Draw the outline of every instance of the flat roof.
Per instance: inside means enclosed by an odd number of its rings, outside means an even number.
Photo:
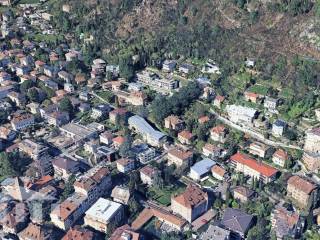
[[[192,171],[194,171],[200,175],[204,174],[210,171],[212,167],[213,166],[217,163],[216,162],[208,158],[206,158],[194,164],[191,168]]]
[[[123,206],[119,203],[115,202],[103,198],[99,198],[95,204],[88,210],[85,212],[86,216],[89,216],[95,218],[102,219],[107,221]]]

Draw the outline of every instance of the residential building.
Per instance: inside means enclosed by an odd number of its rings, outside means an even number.
[[[189,176],[194,180],[198,181],[210,172],[211,168],[216,164],[213,160],[206,158],[196,163],[190,168],[190,172]]]
[[[24,106],[26,102],[26,98],[24,94],[12,91],[13,92],[8,93],[7,97],[12,101],[19,107],[20,107]]]
[[[216,125],[218,126],[214,127],[210,130],[210,138],[214,141],[215,141],[223,143],[225,142],[227,134],[227,129],[222,125]]]
[[[140,172],[140,178],[142,182],[143,183],[149,185],[149,186],[153,185],[154,182],[156,178],[160,176],[160,174],[159,170],[149,165],[147,165],[142,168],[141,168],[139,172]]]
[[[35,121],[34,116],[32,114],[24,113],[26,114],[22,114],[14,116],[11,121],[12,128],[16,131],[19,131],[24,130],[29,127],[33,125]]]
[[[16,136],[16,134],[13,130],[3,126],[0,126],[0,139],[2,139],[10,141],[14,140]]]
[[[255,194],[254,191],[253,191],[246,187],[242,186],[238,186],[233,189],[233,195],[234,199],[238,199],[240,202],[245,203],[252,199],[253,198]]]
[[[279,100],[277,99],[266,96],[264,102],[264,107],[268,109],[272,112],[276,111],[276,109],[279,103]]]
[[[320,153],[314,152],[309,152],[305,151],[303,154],[302,163],[303,161],[304,165],[308,171],[318,173],[320,168]]]
[[[281,149],[279,149],[275,151],[272,158],[273,163],[283,168],[286,166],[286,162],[289,160],[289,156],[288,156],[287,152]]]
[[[109,113],[109,118],[110,122],[112,122],[114,124],[119,124],[122,120],[125,124],[126,123],[128,115],[128,111],[124,108],[119,108],[114,110]]]
[[[142,135],[143,139],[149,144],[154,147],[158,147],[162,145],[166,142],[166,135],[159,131],[154,129],[145,119],[137,115],[134,115],[128,119],[129,127],[134,130],[138,133]]]
[[[236,105],[227,105],[226,110],[227,113],[229,117],[230,121],[241,125],[241,124],[245,125],[248,124],[252,124],[258,113],[255,109],[247,107]]]
[[[227,208],[224,213],[221,223],[226,229],[231,231],[232,233],[231,237],[244,238],[253,224],[253,216],[246,213],[239,209]]]
[[[213,74],[221,74],[220,68],[219,67],[214,61],[210,60],[203,66],[203,67],[201,71],[202,73]]]
[[[272,226],[272,230],[275,232],[277,239],[282,240],[282,239],[286,239],[288,237],[294,239],[296,239],[300,237],[302,232],[304,228],[305,222],[303,218],[299,216],[299,214],[295,212],[287,210],[286,208],[279,206],[277,206],[273,211],[271,214],[271,218],[270,219]]]
[[[132,149],[135,154],[136,159],[140,161],[140,162],[144,164],[154,159],[156,155],[156,151],[155,148],[151,147],[150,147],[146,144],[140,144],[132,147]]]
[[[65,179],[63,180],[67,181],[71,175],[75,175],[79,170],[79,162],[73,160],[66,157],[60,157],[58,156],[52,160],[52,164],[54,169],[54,173],[55,177]]]
[[[117,186],[115,187],[114,187],[111,193],[111,197],[113,198],[113,201],[126,205],[128,205],[129,201],[129,200],[131,196],[129,188],[122,186]]]
[[[147,97],[145,93],[141,91],[133,91],[129,93],[124,91],[120,91],[120,90],[114,92],[117,97],[120,104],[121,105],[123,105],[127,103],[132,105],[135,106],[142,106],[146,105],[147,99]]]
[[[150,87],[150,88],[155,90],[169,92],[179,87],[179,81],[175,79],[171,78],[164,78],[155,73],[154,73],[147,71],[143,71],[139,73],[137,73],[137,82],[142,84],[142,85]]]
[[[183,167],[187,166],[188,167],[191,163],[193,156],[193,152],[191,151],[187,151],[177,148],[173,148],[168,151],[168,157],[167,155],[168,161],[168,165],[174,164],[178,167]]]
[[[112,139],[112,140],[114,147],[118,149],[125,141],[125,138],[121,136],[118,136]]]
[[[198,118],[198,123],[201,124],[205,124],[209,122],[210,120],[209,116],[202,116]]]
[[[89,226],[100,232],[106,233],[111,222],[112,226],[116,226],[120,224],[123,220],[124,216],[124,210],[121,204],[103,198],[99,198],[95,204],[88,210],[85,212],[84,223]]]
[[[181,194],[177,196],[173,196],[171,199],[171,210],[175,213],[179,214],[180,215],[189,222],[191,222],[203,214],[208,210],[208,194],[202,191],[201,189],[194,185],[188,185],[185,191]]]
[[[78,225],[76,225],[68,230],[66,234],[65,234],[61,240],[94,240],[95,238],[95,234],[91,231],[87,229],[83,228]]]
[[[16,234],[26,227],[28,223],[29,219],[28,218],[29,216],[28,209],[24,203],[20,202],[14,204],[16,205],[1,219],[0,220],[0,224],[2,227],[2,231],[5,233],[12,234]]]
[[[113,135],[110,131],[106,131],[104,132],[99,135],[100,141],[100,143],[104,143],[104,144],[108,145],[112,144]]]
[[[162,70],[166,72],[173,72],[177,64],[177,62],[173,60],[165,60],[162,65]]]
[[[249,148],[249,152],[253,155],[259,156],[259,157],[263,158],[268,157],[269,152],[270,148],[268,145],[258,142],[254,142],[250,144]]]
[[[252,92],[248,92],[247,90],[244,94],[245,100],[248,101],[255,103],[257,103],[259,99],[260,95],[259,97],[259,94]]]
[[[272,135],[276,137],[282,137],[285,132],[287,128],[287,123],[284,121],[279,119],[275,121],[272,125]]]
[[[116,165],[117,163],[117,169],[119,172],[126,173],[130,171],[135,169],[135,161],[134,159],[126,158],[122,158],[118,160],[117,159]]]
[[[165,128],[174,130],[179,131],[183,129],[184,127],[184,121],[180,120],[178,116],[171,115],[164,119],[165,123]]]
[[[110,106],[106,104],[101,104],[97,106],[92,109],[91,118],[96,119],[105,118],[107,116],[110,111]]]
[[[236,172],[241,172],[244,174],[256,179],[263,181],[264,183],[268,183],[274,181],[278,172],[278,170],[266,164],[255,160],[246,155],[241,153],[238,153],[230,157],[231,164],[235,169]]]
[[[311,182],[302,178],[302,177],[298,176],[294,176],[290,177],[287,182],[287,196],[292,199],[297,206],[304,209],[308,209],[313,206],[316,200],[317,196],[317,186]]]
[[[222,150],[221,148],[215,145],[208,143],[206,143],[202,149],[202,153],[207,157],[209,157],[216,158],[221,156]]]
[[[184,74],[188,74],[192,73],[195,69],[195,68],[192,64],[186,63],[184,63],[180,65],[179,68],[179,72]]]
[[[320,152],[320,128],[315,128],[306,132],[306,135],[304,149],[305,151],[314,152]]]
[[[55,126],[60,126],[68,123],[70,119],[69,117],[69,113],[68,112],[64,112],[58,111],[57,112],[53,112],[47,115],[47,120],[48,124]]]
[[[217,95],[214,100],[213,105],[220,109],[223,102],[224,102],[225,98],[224,96],[218,95]]]
[[[189,144],[187,145],[191,144],[194,138],[194,136],[191,132],[187,130],[184,130],[178,133],[178,140],[183,144]]]
[[[222,228],[218,226],[210,225],[208,229],[202,234],[201,235],[200,239],[205,240],[230,240],[230,231]]]
[[[316,109],[315,110],[315,114],[317,121],[320,121],[320,108]]]
[[[69,123],[65,125],[64,125],[59,128],[62,134],[64,134],[72,139],[74,139],[73,140],[75,144],[80,143],[86,140],[97,137],[97,131],[96,129],[92,129],[87,126],[82,125],[77,123]]]
[[[30,224],[22,231],[18,234],[20,240],[54,240],[55,238],[55,237],[52,230],[45,226],[32,223],[28,223]]]
[[[117,228],[112,234],[109,239],[110,240],[142,240],[143,238],[143,237],[127,224]]]
[[[218,165],[214,165],[211,169],[212,176],[217,179],[221,181],[223,181],[225,179],[226,175],[226,170],[220,166]]]

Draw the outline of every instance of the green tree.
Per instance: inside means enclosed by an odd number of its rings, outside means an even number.
[[[61,196],[60,199],[62,201],[69,197],[74,191],[74,185],[73,187],[75,180],[76,182],[76,179],[74,175],[71,175],[68,180],[65,184],[65,186]]]
[[[68,112],[70,115],[74,115],[73,114],[74,109],[72,104],[69,98],[68,97],[64,97],[60,102],[59,105],[59,109],[62,111]]]
[[[9,157],[9,154],[5,152],[1,152],[0,155],[0,181],[8,177],[15,176],[16,174],[16,172],[15,172]]]
[[[37,90],[38,89],[32,88],[30,90],[29,88],[27,95],[30,100],[34,102],[39,102],[39,94]]]
[[[2,111],[4,110],[0,111],[0,124],[1,124],[5,123],[8,119],[8,115],[7,111]]]

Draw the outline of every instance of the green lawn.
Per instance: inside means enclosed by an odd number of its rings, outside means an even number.
[[[175,187],[165,187],[165,188],[161,190],[152,188],[149,189],[149,193],[152,199],[165,206],[166,206],[170,205],[171,201],[171,196],[175,194],[178,194],[184,191],[184,189],[183,187],[179,187],[173,186]]]
[[[19,0],[18,3],[19,4],[34,4],[39,3],[39,0]]]
[[[256,94],[265,95],[263,96],[267,95],[269,87],[263,85],[259,85],[257,84],[255,85],[254,85],[248,88],[247,90],[251,92],[258,93]]]

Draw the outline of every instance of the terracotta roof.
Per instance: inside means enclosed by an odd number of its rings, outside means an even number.
[[[189,159],[193,154],[193,152],[191,151],[187,151],[181,150],[177,148],[172,148],[174,149],[170,149],[168,152],[169,155],[172,155],[180,159],[185,160]]]
[[[184,130],[178,133],[179,137],[182,137],[189,140],[193,138],[193,135],[190,131]]]
[[[125,115],[128,111],[124,108],[119,108],[115,109],[108,114],[112,115],[114,114],[115,115]]]
[[[238,193],[239,194],[244,195],[242,196],[248,197],[252,196],[254,192],[251,190],[243,186],[237,186],[233,191]]]
[[[129,158],[122,158],[116,161],[118,165],[119,164],[123,166],[125,166],[132,162],[134,162],[134,160]]]
[[[222,177],[225,175],[226,171],[225,169],[217,165],[215,165],[211,168],[211,172],[216,174]]]
[[[32,182],[29,186],[30,189],[40,189],[49,183],[54,179],[52,176],[48,175],[46,176],[44,176],[39,179],[33,183]]]
[[[144,167],[140,169],[140,173],[142,173],[147,176],[152,177],[156,174],[159,170],[151,166],[148,165],[144,166]]]
[[[122,234],[127,234],[131,236],[130,240],[139,240],[140,238],[140,234],[136,232],[127,224],[117,228],[112,234],[109,239],[110,240],[122,240],[125,238],[121,237],[124,235]]]
[[[203,116],[199,118],[198,121],[198,122],[202,124],[207,122],[211,119],[207,116]]]
[[[283,151],[285,150],[279,149],[273,154],[273,156],[281,159],[286,160],[288,159],[288,155],[287,152]]]
[[[94,233],[88,229],[82,228],[81,227],[77,225],[72,228],[69,229],[67,233],[66,233],[62,239],[63,240],[93,240],[94,238]]]
[[[93,179],[89,178],[81,178],[75,182],[74,185],[76,187],[82,188],[83,189],[87,191],[88,191],[93,188],[93,187],[97,185],[97,184]]]
[[[169,121],[169,122],[174,125],[184,122],[180,119],[178,118],[180,117],[173,115],[168,116],[166,119],[165,117],[165,121]]]
[[[121,136],[116,136],[118,137],[113,138],[113,142],[119,145],[123,144],[125,142],[125,138]]]
[[[218,134],[224,133],[224,132],[226,129],[224,125],[217,125],[217,126],[212,128],[211,131],[212,132]]]
[[[225,100],[225,97],[220,95],[217,95],[215,99],[215,101],[217,101],[221,102]]]
[[[263,163],[260,163],[246,155],[244,154],[238,153],[230,157],[231,160],[247,166],[252,169],[256,171],[265,176],[270,177],[274,175],[278,172],[278,170],[270,166]]]
[[[201,189],[194,185],[190,184],[191,185],[188,185],[185,191],[181,194],[177,196],[172,199],[185,207],[190,208],[197,206],[202,203],[208,201],[208,194],[202,191]]]
[[[254,98],[258,98],[259,95],[255,93],[251,92],[245,92],[245,94],[247,97]]]
[[[41,226],[33,223],[30,223],[23,231],[19,233],[19,238],[22,239],[38,240],[42,240],[47,239],[48,235],[50,235],[50,231],[44,227]]]
[[[297,189],[305,193],[305,194],[309,194],[317,187],[314,184],[298,176],[293,176],[289,178],[287,183],[294,186]]]
[[[28,119],[32,119],[34,118],[33,115],[29,114],[20,114],[22,115],[18,115],[14,116],[12,120],[10,121],[13,123],[17,123],[24,120]]]
[[[221,150],[221,148],[213,144],[208,143],[207,142],[203,148],[204,149],[208,151],[213,152],[219,150]]]

